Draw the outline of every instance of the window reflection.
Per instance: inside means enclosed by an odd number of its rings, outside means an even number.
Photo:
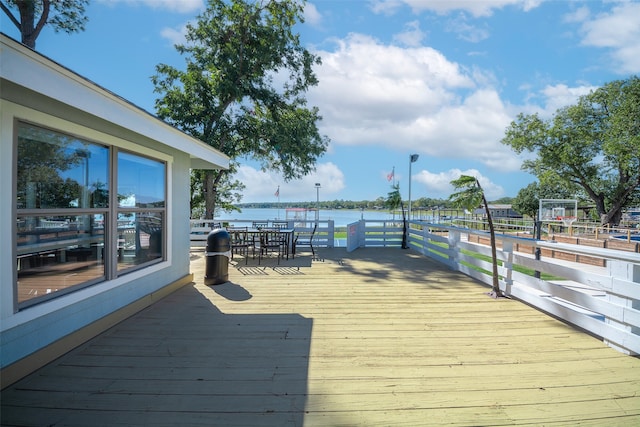
[[[142,208],[165,207],[165,163],[124,152],[118,152],[118,201],[120,207],[140,207]]]
[[[147,212],[134,211],[130,212],[122,212],[118,214],[118,270],[121,271],[163,257],[163,241],[162,236],[164,225],[163,214],[159,212]]]
[[[79,284],[104,278],[104,215],[79,215],[75,216],[30,216],[18,217],[17,228],[17,259],[18,301],[22,302],[29,299],[42,297],[52,293],[58,292]]]
[[[166,163],[90,142],[65,134],[24,123],[18,123],[17,128],[16,235],[16,275],[19,307],[25,307],[64,293],[116,277],[165,259],[166,247]],[[117,194],[113,192],[115,181],[110,170],[117,171]]]
[[[22,124],[18,130],[17,201],[17,209],[76,208],[95,208],[108,206],[108,148],[76,139],[76,138],[40,128]]]

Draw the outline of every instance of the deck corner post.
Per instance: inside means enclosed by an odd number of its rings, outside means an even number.
[[[617,278],[626,281],[640,283],[640,265],[625,261],[612,259],[607,261],[607,267],[609,274],[614,280]],[[616,294],[609,290],[606,290],[606,297],[609,302],[622,307],[640,310],[640,300],[627,296]],[[640,325],[636,325],[625,323],[607,316],[604,321],[613,327],[624,331],[631,334],[640,336]],[[637,353],[631,351],[608,339],[603,340],[609,346],[625,354],[632,355],[637,355]]]
[[[449,263],[452,268],[459,271],[460,249],[461,233],[457,230],[450,229],[448,233],[448,244],[451,251],[451,255],[449,257]]]
[[[504,278],[503,282],[504,284],[504,289],[500,289],[507,295],[511,295],[511,288],[513,284],[513,266],[514,246],[513,242],[507,240],[503,240],[502,247],[502,251],[505,258],[503,266],[503,272],[502,274]]]

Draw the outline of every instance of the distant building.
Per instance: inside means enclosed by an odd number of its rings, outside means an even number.
[[[493,218],[522,218],[522,215],[513,209],[511,204],[489,204],[489,210]],[[485,207],[474,209],[474,215],[480,215],[484,217],[486,213],[484,208]]]
[[[227,156],[167,124],[116,95],[8,37],[0,34],[0,190],[2,201],[0,205],[0,376],[4,387],[61,355],[179,287],[192,281],[189,256],[190,235],[190,168],[209,169],[227,169],[230,162]]]

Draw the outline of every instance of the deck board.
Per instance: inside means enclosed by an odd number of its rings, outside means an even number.
[[[413,252],[396,249],[360,249],[350,254],[342,249],[321,250],[322,261],[311,261],[309,253],[280,263],[267,259],[261,267],[236,259],[230,269],[231,283],[210,287],[203,285],[204,259],[201,252],[191,255],[196,283],[183,288],[2,392],[2,425],[306,426],[541,425],[631,426],[640,424],[640,359],[619,353],[592,337],[515,300],[487,298],[485,286]]]

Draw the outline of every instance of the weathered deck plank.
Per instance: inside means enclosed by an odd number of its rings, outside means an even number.
[[[324,260],[311,263],[308,255],[264,267],[239,265],[230,269],[231,283],[211,287],[203,286],[204,260],[201,255],[191,261],[197,284],[182,289],[2,392],[2,425],[306,426],[527,425],[588,425],[628,426],[640,424],[640,359],[622,355],[596,339],[519,302],[487,298],[483,285],[410,251],[395,249],[365,249],[349,254],[339,249],[321,251]]]

